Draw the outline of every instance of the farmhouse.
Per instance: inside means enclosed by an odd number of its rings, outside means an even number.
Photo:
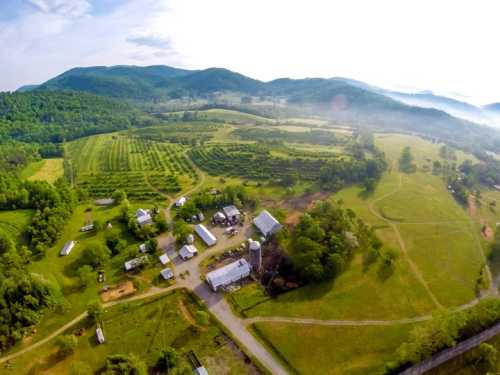
[[[175,203],[176,208],[177,207],[181,207],[185,205],[183,204],[185,204],[187,200],[186,197],[182,196],[183,197],[178,198]]]
[[[139,208],[138,210],[137,208],[136,215],[137,223],[141,226],[142,226],[153,223],[152,222],[152,218],[149,210],[147,210]]]
[[[148,256],[146,255],[141,257],[132,259],[133,260],[126,261],[124,264],[125,271],[129,271],[134,269],[143,264],[148,258]]]
[[[238,260],[225,266],[215,270],[211,272],[206,275],[206,279],[213,291],[217,291],[221,288],[225,287],[233,283],[243,279],[249,276],[251,269],[249,263],[244,259],[242,258]]]
[[[237,207],[233,205],[231,205],[223,208],[223,211],[228,220],[232,222],[239,221],[241,216],[241,214]]]
[[[80,228],[80,231],[83,232],[88,232],[93,230],[94,228],[94,224],[89,224],[87,225],[86,225]]]
[[[255,225],[264,236],[267,237],[279,231],[282,227],[280,223],[266,210],[264,210],[252,221]]]
[[[160,256],[159,257],[160,262],[164,265],[165,264],[169,263],[170,261],[170,260],[167,254],[165,253]]]
[[[102,330],[101,327],[97,327],[96,330],[96,337],[99,344],[103,344],[105,342],[105,338]]]
[[[60,254],[61,256],[65,256],[69,255],[73,248],[75,244],[75,242],[71,240],[71,241],[66,242],[62,249],[61,248]]]
[[[185,245],[179,250],[179,254],[180,256],[183,260],[187,260],[198,254],[198,252],[197,248],[193,245]]]
[[[159,272],[163,278],[163,279],[168,280],[174,277],[173,271],[169,268],[168,267]]]
[[[207,246],[213,246],[217,241],[216,237],[202,224],[199,224],[194,227],[195,231],[201,239],[205,242]]]

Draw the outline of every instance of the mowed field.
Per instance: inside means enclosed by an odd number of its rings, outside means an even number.
[[[272,299],[265,299],[252,288],[243,288],[235,294],[233,300],[241,301],[243,314],[249,317],[267,316],[298,317],[328,320],[395,320],[395,326],[382,328],[358,326],[348,328],[266,322],[260,323],[259,334],[266,341],[300,373],[316,373],[319,365],[321,373],[335,374],[339,373],[366,374],[377,373],[385,361],[393,358],[395,348],[405,340],[409,326],[398,324],[396,320],[427,315],[439,307],[453,308],[468,303],[476,297],[476,283],[481,267],[486,262],[487,244],[480,234],[479,218],[470,216],[466,208],[459,205],[447,190],[443,178],[424,171],[425,165],[432,166],[433,160],[442,160],[439,155],[439,146],[416,137],[384,134],[376,137],[377,144],[385,152],[391,166],[369,198],[364,196],[360,187],[350,187],[335,194],[332,199],[341,200],[344,206],[353,209],[357,215],[375,228],[385,247],[393,249],[399,254],[394,273],[388,277],[381,277],[378,264],[365,265],[361,254],[357,255],[344,273],[333,282],[307,286]],[[402,150],[407,144],[411,147],[418,169],[417,173],[405,174],[399,173],[397,161]],[[457,152],[457,164],[466,159],[468,155]],[[350,333],[343,336],[342,330]]]
[[[98,345],[95,336],[95,326],[89,322],[84,322],[65,333],[70,335],[81,327],[84,333],[79,337],[75,353],[66,358],[57,357],[57,342],[52,341],[12,361],[8,369],[0,368],[0,374],[51,374],[58,375],[69,374],[74,364],[84,365],[89,373],[94,373],[104,366],[107,354],[135,354],[149,366],[153,366],[161,350],[170,347],[176,348],[180,356],[179,367],[191,369],[186,353],[192,350],[211,374],[251,374],[254,368],[246,364],[242,354],[222,333],[216,325],[201,326],[195,319],[196,312],[205,309],[199,305],[185,291],[177,290],[166,296],[153,298],[138,302],[133,302],[106,309],[102,319],[102,326],[106,340],[106,344]]]
[[[0,212],[0,230],[4,231],[8,234],[14,239],[17,239],[23,243],[25,242],[23,235],[30,223],[33,215],[33,210],[16,210],[12,211],[4,211]]]
[[[55,158],[53,159],[45,159],[35,162],[29,164],[21,173],[21,177],[33,181],[46,181],[50,183],[54,183],[57,179],[63,176],[64,172],[63,159],[61,158]]]
[[[131,200],[154,200],[161,199],[166,194],[175,194],[190,187],[195,183],[197,176],[192,164],[185,155],[185,147],[167,142],[159,142],[121,134],[115,133],[84,138],[69,143],[66,147],[66,153],[70,162],[69,167],[72,171],[75,182],[78,186],[84,187],[92,196],[101,197],[107,197],[116,189],[124,189]]]

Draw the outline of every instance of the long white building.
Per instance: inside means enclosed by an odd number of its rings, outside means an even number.
[[[204,241],[207,246],[212,246],[216,244],[217,240],[215,236],[202,224],[197,224],[194,229],[197,235]]]
[[[249,276],[251,272],[251,267],[245,259],[242,258],[238,260],[225,266],[208,273],[206,276],[206,280],[212,289],[212,290],[217,291],[221,288],[225,287],[233,283],[241,280]]]

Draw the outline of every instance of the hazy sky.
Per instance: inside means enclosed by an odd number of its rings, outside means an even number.
[[[12,90],[23,84],[40,83],[75,66],[130,64],[141,65],[163,64],[189,68],[224,67],[265,81],[280,77],[349,77],[386,87],[428,89],[444,94],[465,96],[474,103],[500,102],[500,49],[498,45],[500,5],[498,0],[463,1],[459,0],[342,0],[126,0],[0,0],[0,90]]]

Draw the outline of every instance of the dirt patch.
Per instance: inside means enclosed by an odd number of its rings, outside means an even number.
[[[285,224],[289,225],[293,225],[297,224],[302,214],[313,207],[315,202],[319,200],[323,200],[328,198],[331,194],[330,192],[321,191],[321,192],[310,193],[297,197],[278,201],[274,200],[263,200],[263,204],[270,207],[275,208],[282,208],[288,211],[287,220],[286,218]]]
[[[108,290],[101,293],[101,297],[103,301],[103,302],[107,302],[119,299],[130,295],[134,293],[135,293],[136,289],[131,281],[127,281],[113,288]]]
[[[473,217],[475,216],[477,212],[477,208],[476,204],[475,197],[471,195],[469,195],[467,200],[468,204],[468,209],[469,215]]]
[[[481,232],[482,236],[488,241],[492,241],[494,238],[494,232],[492,228],[489,225],[485,224],[487,225],[483,225]]]
[[[190,312],[187,308],[182,300],[180,300],[178,304],[179,306],[179,308],[185,320],[189,323],[195,326],[197,325],[197,323],[193,316],[192,316]]]
[[[91,211],[87,211],[84,213],[84,217],[85,223],[92,223],[92,213]]]

